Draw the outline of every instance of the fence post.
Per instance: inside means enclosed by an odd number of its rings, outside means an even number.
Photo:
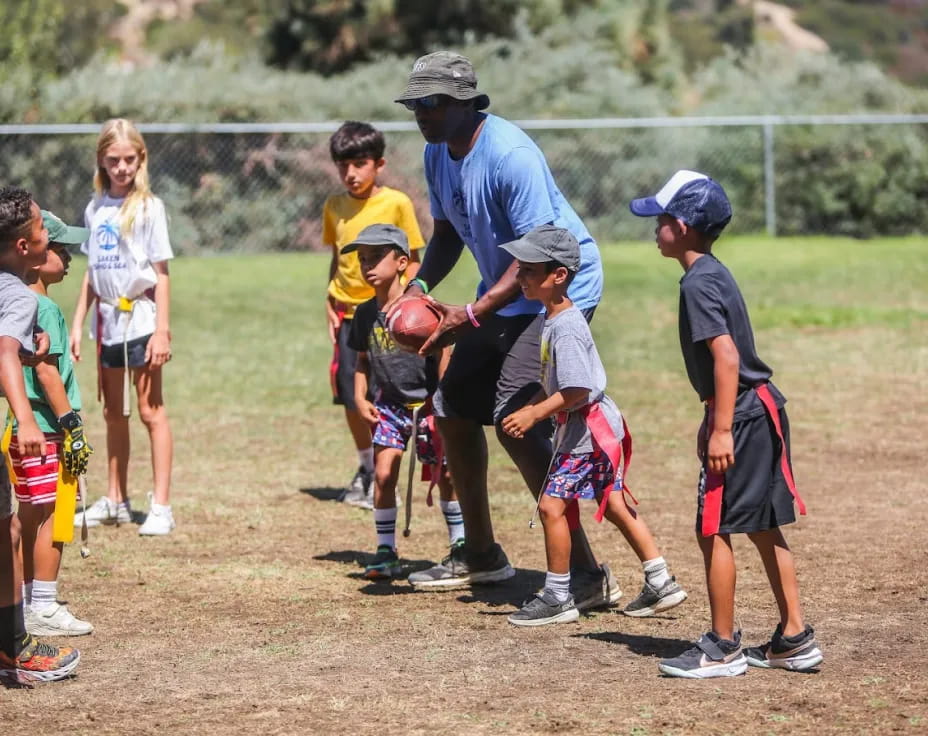
[[[774,150],[774,124],[768,119],[763,124],[764,150],[765,213],[766,230],[768,235],[773,236],[777,235]]]

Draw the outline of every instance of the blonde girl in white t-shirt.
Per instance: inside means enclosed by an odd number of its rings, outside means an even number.
[[[91,335],[98,343],[99,389],[102,393],[107,434],[109,493],[86,510],[87,525],[128,523],[132,518],[126,480],[130,450],[128,385],[134,383],[139,416],[149,432],[153,472],[153,492],[149,515],[139,529],[141,535],[167,535],[176,527],[169,502],[173,441],[162,392],[162,366],[172,358],[169,319],[170,294],[168,262],[172,257],[164,205],[149,189],[147,148],[141,135],[129,120],[113,118],[104,124],[97,143],[97,165],[94,181],[95,195],[85,210],[85,223],[92,233],[81,249],[88,257],[88,269],[84,277],[71,329],[71,351],[75,361],[81,360],[81,333],[88,311],[92,312]]]

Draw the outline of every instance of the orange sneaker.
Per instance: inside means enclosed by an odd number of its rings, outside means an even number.
[[[80,659],[80,652],[72,647],[56,647],[39,641],[30,635],[18,656],[14,660],[0,650],[0,677],[5,677],[23,684],[34,682],[45,682],[59,680],[69,676],[76,668]]]

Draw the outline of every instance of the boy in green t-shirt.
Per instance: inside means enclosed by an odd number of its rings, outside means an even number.
[[[82,421],[77,413],[81,408],[81,399],[69,351],[69,335],[61,309],[47,295],[48,287],[63,280],[71,259],[67,246],[81,244],[89,235],[88,229],[68,226],[53,214],[42,210],[43,223],[49,234],[48,254],[46,263],[32,270],[28,277],[29,286],[38,296],[37,325],[48,334],[50,343],[48,357],[34,367],[24,367],[25,387],[35,418],[46,439],[46,455],[42,458],[21,456],[15,431],[10,446],[10,456],[16,476],[15,490],[21,527],[25,594],[24,598],[26,627],[30,634],[52,636],[74,636],[88,634],[94,629],[92,625],[73,616],[66,606],[57,602],[57,581],[64,543],[52,541],[56,496],[60,474],[60,455],[68,454],[65,464],[73,471],[76,465],[85,469],[87,459],[92,449],[83,437]]]

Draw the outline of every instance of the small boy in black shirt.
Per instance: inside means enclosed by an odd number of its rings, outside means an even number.
[[[756,354],[752,330],[744,300],[730,272],[711,253],[711,246],[732,217],[730,204],[721,185],[701,173],[681,170],[654,196],[631,201],[630,210],[638,216],[657,216],[656,241],[663,256],[678,259],[685,272],[681,280],[679,323],[681,347],[689,379],[707,408],[698,436],[697,453],[702,462],[698,496],[697,535],[704,558],[713,628],[681,656],[660,661],[659,668],[664,675],[694,678],[742,675],[749,665],[808,672],[824,660],[811,627],[804,624],[800,610],[798,584],[793,556],[779,528],[794,521],[793,500],[803,515],[806,509],[796,490],[790,464],[789,427],[782,395],[770,381],[773,372]],[[769,643],[741,650],[741,634],[734,626],[735,563],[729,535],[733,533],[746,533],[759,551],[779,609],[780,621]]]
[[[406,233],[395,225],[375,224],[364,228],[353,242],[341,249],[342,254],[357,251],[362,275],[375,291],[375,297],[359,306],[352,321],[348,343],[358,354],[355,372],[354,395],[359,414],[374,427],[373,440],[375,462],[374,479],[374,516],[377,539],[377,552],[365,571],[365,577],[374,580],[388,580],[398,575],[401,569],[395,539],[397,510],[396,487],[403,454],[411,435],[416,443],[415,451],[438,488],[452,548],[464,544],[463,517],[446,466],[440,462],[435,447],[437,436],[428,420],[428,402],[437,385],[440,371],[447,362],[449,348],[424,358],[399,348],[387,329],[385,306],[401,295],[405,286],[402,277],[409,263],[410,251]],[[374,402],[368,399],[368,388],[375,387]]]

